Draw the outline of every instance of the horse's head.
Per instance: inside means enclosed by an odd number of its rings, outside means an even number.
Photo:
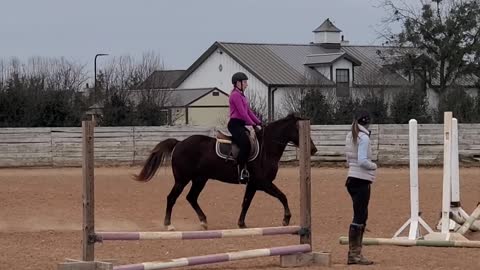
[[[294,144],[295,146],[299,147],[299,121],[308,119],[300,117],[293,114],[290,114],[284,118],[283,118],[272,123],[275,127],[273,132],[277,133],[275,137],[280,138],[286,142],[286,143],[290,142]],[[311,155],[314,155],[317,151],[317,149],[313,142],[310,136]]]

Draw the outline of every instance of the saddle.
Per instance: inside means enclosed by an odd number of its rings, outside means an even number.
[[[239,152],[239,148],[236,144],[232,142],[232,137],[229,131],[217,130],[216,135],[216,144],[215,146],[217,155],[221,158],[225,159],[227,161],[231,160],[234,161],[236,160]],[[259,143],[254,130],[251,126],[247,126],[250,132],[247,134],[250,140],[251,149],[248,161],[252,161],[256,159],[259,153]]]

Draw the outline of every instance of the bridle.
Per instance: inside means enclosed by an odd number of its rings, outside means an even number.
[[[261,130],[261,134],[262,140],[261,138],[261,143],[259,146],[259,156],[261,160],[260,161],[260,168],[263,168],[263,163],[264,159],[263,155],[265,142],[265,127],[262,127]],[[295,145],[295,144],[288,141],[286,142],[288,143],[277,141],[279,140],[272,139],[271,142],[276,144],[288,146],[292,146],[299,147],[299,145]]]

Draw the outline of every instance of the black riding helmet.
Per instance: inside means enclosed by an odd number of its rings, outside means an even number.
[[[359,110],[355,115],[355,120],[361,125],[363,125],[370,124],[371,120],[371,118],[369,112],[365,110]]]
[[[235,73],[232,77],[232,84],[235,85],[236,85],[236,82],[246,80],[248,80],[248,77],[242,72],[239,72]]]

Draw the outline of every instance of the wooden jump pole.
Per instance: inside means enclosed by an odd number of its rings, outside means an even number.
[[[96,240],[99,242],[105,241],[120,240],[124,241],[133,240],[189,240],[207,239],[226,238],[256,236],[270,236],[275,235],[298,234],[302,231],[300,226],[287,226],[283,227],[266,227],[258,228],[236,229],[217,230],[199,231],[190,231],[166,232],[162,231],[160,232],[96,232]]]
[[[417,240],[401,239],[379,238],[364,238],[362,243],[365,245],[385,245],[408,246],[418,246],[441,247],[453,247],[476,248],[480,248],[480,241],[455,241],[449,240],[451,241],[439,240]],[[339,240],[340,244],[344,245],[348,244],[348,237],[342,236]]]
[[[112,270],[152,270],[173,268],[180,267],[199,265],[216,263],[239,260],[270,256],[274,256],[304,253],[311,251],[311,246],[307,244],[295,245],[278,247],[258,249],[216,254],[175,259],[165,262],[148,262],[128,265],[114,266]]]

